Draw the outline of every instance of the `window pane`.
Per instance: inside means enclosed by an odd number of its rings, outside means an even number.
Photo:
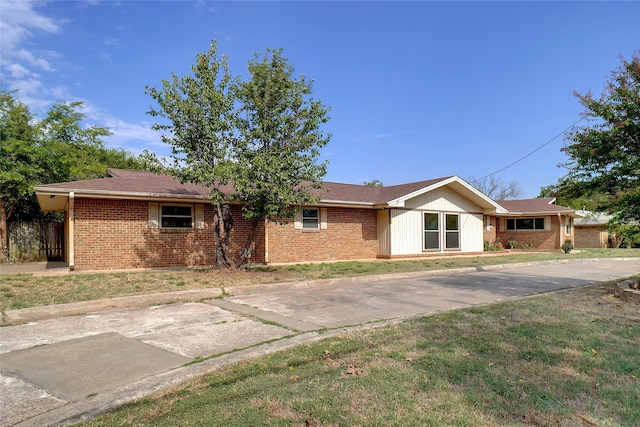
[[[162,215],[173,216],[191,216],[191,206],[168,206],[164,205],[166,206],[162,206]]]
[[[544,228],[544,218],[535,218],[535,229],[538,229],[543,230]]]
[[[317,219],[303,219],[303,229],[318,229],[318,223]]]
[[[192,228],[192,221],[191,217],[185,218],[187,217],[163,217],[161,226],[164,228]]]
[[[446,243],[446,249],[455,249],[459,248],[459,232],[455,231],[457,232],[446,232],[446,239],[445,245]]]
[[[165,205],[161,205],[161,228],[193,228],[192,215],[192,206],[188,205],[187,206]]]
[[[506,220],[507,226],[507,230],[515,230],[515,220],[513,219],[508,219]]]
[[[302,221],[303,229],[311,230],[315,230],[319,229],[318,209],[303,209],[303,219]]]
[[[318,218],[318,210],[316,209],[303,209],[303,218]]]
[[[428,250],[431,249],[439,249],[439,232],[429,231],[425,231],[425,244],[424,242],[425,247],[424,248]]]
[[[458,220],[459,218],[457,214],[447,214],[446,217],[446,230],[458,230]]]
[[[439,230],[438,221],[438,214],[432,213],[425,213],[424,216],[424,224],[425,230]]]
[[[534,222],[533,218],[518,218],[520,219],[516,219],[516,228],[520,230],[530,230],[534,229]]]

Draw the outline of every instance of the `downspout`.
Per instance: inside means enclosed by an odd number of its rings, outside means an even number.
[[[69,205],[69,209],[68,213],[69,217],[69,235],[68,239],[69,251],[69,270],[74,272],[74,192],[70,192],[68,201]]]

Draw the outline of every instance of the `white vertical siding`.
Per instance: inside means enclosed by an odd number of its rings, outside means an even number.
[[[480,252],[484,250],[483,237],[483,218],[482,214],[461,214],[460,217],[461,238],[460,243],[462,252]]]
[[[391,237],[391,251],[390,255],[394,256],[413,255],[419,255],[423,254],[423,211],[395,209],[390,211],[391,217],[391,223],[390,227]],[[460,252],[479,252],[483,251],[483,229],[482,214],[478,214],[460,213]],[[444,236],[444,224],[441,223],[441,240]],[[444,242],[441,242],[441,248],[444,248]]]
[[[389,218],[390,218],[388,210],[377,210],[377,227],[378,249],[378,255],[383,256],[387,256],[391,255]]]
[[[437,211],[458,212],[482,212],[482,209],[458,193],[446,187],[437,189],[408,200],[405,203],[405,207],[409,209],[421,209]]]
[[[402,210],[398,209],[396,210],[391,210],[391,255],[409,255],[422,254],[423,226],[422,211]]]

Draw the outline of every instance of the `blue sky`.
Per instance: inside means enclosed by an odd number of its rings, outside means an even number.
[[[385,186],[456,174],[468,180],[492,174],[541,146],[577,121],[583,109],[572,92],[600,94],[611,71],[620,64],[619,55],[629,58],[634,50],[640,49],[640,2],[402,2],[285,1],[281,2],[129,1],[66,1],[36,2],[3,0],[0,4],[1,40],[1,88],[15,92],[37,114],[44,114],[54,101],[83,101],[88,124],[106,127],[113,132],[106,144],[138,153],[145,149],[167,157],[171,151],[150,128],[154,118],[146,114],[153,101],[145,92],[145,86],[157,86],[173,72],[184,76],[198,53],[206,51],[213,39],[217,39],[220,52],[228,56],[233,74],[246,75],[247,62],[267,48],[282,48],[298,74],[314,79],[314,97],[330,107],[330,121],[323,129],[333,137],[322,152],[322,160],[330,160],[326,181],[356,183],[378,178]],[[562,136],[496,176],[505,182],[517,181],[526,197],[536,197],[542,186],[556,183],[565,171],[556,166],[567,159],[560,151],[564,143]]]

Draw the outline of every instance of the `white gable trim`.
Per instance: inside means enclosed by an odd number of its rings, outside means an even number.
[[[460,193],[486,210],[493,211],[493,213],[508,213],[506,209],[460,178],[456,176],[454,176],[441,181],[413,192],[387,202],[388,207],[404,207],[406,201],[415,197],[445,186],[450,186],[455,190],[463,190]]]

